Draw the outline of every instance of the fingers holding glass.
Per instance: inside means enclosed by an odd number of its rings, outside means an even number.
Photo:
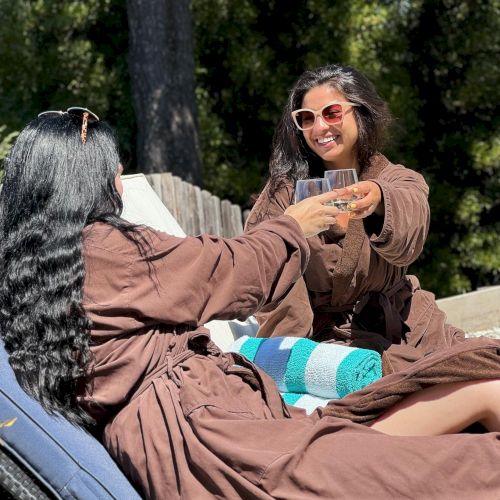
[[[356,186],[347,189],[354,191],[356,187],[360,195],[358,199],[351,202],[350,206],[351,214],[350,213],[351,218],[360,219],[368,216],[374,213],[381,216],[384,216],[384,207],[382,201],[382,195],[379,185],[371,181],[363,181]]]
[[[342,212],[349,212],[352,210],[351,206],[354,201],[360,199],[362,196],[358,188],[355,186],[358,182],[357,173],[355,169],[340,169],[336,170],[329,170],[325,171],[324,176],[328,181],[331,190],[335,190],[338,194],[337,198],[331,203]]]
[[[329,204],[336,198],[337,194],[329,189],[329,185],[324,177],[319,179],[306,179],[297,181],[296,185],[295,200],[295,204],[290,206],[285,210],[285,214],[292,216],[299,224],[306,237],[310,237],[328,229],[332,225],[336,223],[336,216],[340,212],[333,206]]]

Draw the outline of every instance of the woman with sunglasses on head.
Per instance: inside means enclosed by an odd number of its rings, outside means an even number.
[[[389,109],[367,77],[351,67],[332,65],[305,72],[293,86],[274,136],[270,167],[270,178],[247,220],[246,229],[254,228],[260,222],[277,216],[293,203],[294,186],[297,180],[312,177],[323,177],[325,170],[356,169],[360,182],[351,190],[363,197],[351,205],[350,217],[339,213],[333,226],[309,241],[311,257],[303,279],[299,280],[282,304],[258,315],[261,326],[258,336],[295,335],[345,343],[352,346],[370,348],[383,353],[384,374],[400,370],[429,353],[463,340],[463,331],[445,323],[445,315],[438,308],[432,293],[422,290],[416,277],[407,275],[408,266],[416,260],[422,251],[429,227],[428,185],[420,174],[401,165],[395,165],[379,152],[390,117]]]
[[[500,452],[495,434],[482,434],[469,439],[434,434],[451,432],[479,420],[488,430],[500,430],[499,381],[492,376],[491,365],[498,368],[498,342],[476,342],[475,349],[460,353],[468,360],[473,354],[480,367],[473,382],[456,377],[458,383],[432,387],[403,398],[410,391],[407,382],[397,396],[384,397],[384,385],[364,395],[362,408],[345,400],[330,410],[340,416],[305,415],[302,410],[285,406],[273,381],[241,355],[221,353],[202,325],[212,319],[244,318],[283,296],[305,268],[309,254],[306,238],[330,226],[335,208],[324,206],[335,194],[320,195],[286,209],[284,214],[239,238],[227,239],[206,236],[179,238],[141,226],[132,225],[121,219],[121,170],[116,142],[110,129],[86,108],[71,108],[64,112],[43,113],[20,133],[5,164],[5,178],[0,197],[0,334],[20,385],[49,411],[60,413],[74,423],[90,426],[145,498],[227,499],[316,498],[385,498],[387,491],[428,498],[431,492],[454,491],[464,497],[500,491],[500,476],[496,473]],[[456,468],[455,456],[475,458],[469,465]],[[421,374],[434,365],[417,363]],[[449,478],[452,486],[436,483],[441,477]],[[424,434],[417,440],[408,434]]]

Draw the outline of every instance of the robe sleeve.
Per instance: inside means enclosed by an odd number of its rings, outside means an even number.
[[[278,304],[271,304],[262,308],[255,316],[259,324],[259,329],[256,336],[261,337],[290,336],[301,337],[308,337],[312,335],[312,327],[314,317],[310,302],[307,288],[304,279],[301,277],[293,286],[284,299]]]
[[[265,222],[243,236],[227,239],[203,235],[197,237],[177,238],[160,232],[148,232],[147,236],[151,243],[147,258],[133,259],[130,264],[127,292],[128,307],[139,317],[172,324],[187,324],[199,326],[213,319],[245,319],[266,304],[281,299],[301,275],[307,264],[309,253],[307,242],[295,220],[286,214],[273,221]]]
[[[429,188],[424,179],[419,173],[399,165],[387,168],[380,174],[379,178],[372,180],[380,186],[383,197],[385,212],[382,227],[378,233],[368,234],[372,249],[385,260],[394,265],[400,267],[407,266],[416,260],[422,251],[428,233],[430,220],[430,211],[428,201]],[[365,221],[365,229],[370,226]]]
[[[309,337],[312,332],[313,314],[306,285],[301,276],[280,303],[270,303],[263,307],[255,316],[259,324],[258,337],[287,336]],[[253,207],[245,223],[245,231],[249,231],[263,221],[279,217],[292,202],[293,192],[292,184],[287,184],[270,198],[267,193],[268,186],[265,187]]]

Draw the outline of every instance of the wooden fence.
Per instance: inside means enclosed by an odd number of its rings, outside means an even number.
[[[209,192],[191,184],[170,173],[146,174],[148,181],[162,201],[172,213],[186,234],[193,235],[204,233],[226,237],[231,237],[243,234],[243,220],[241,208],[227,200],[221,200]]]

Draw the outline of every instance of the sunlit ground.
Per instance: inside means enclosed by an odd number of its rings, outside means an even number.
[[[500,326],[487,330],[485,330],[474,332],[470,332],[465,335],[468,337],[473,337],[486,336],[494,338],[500,339]]]

